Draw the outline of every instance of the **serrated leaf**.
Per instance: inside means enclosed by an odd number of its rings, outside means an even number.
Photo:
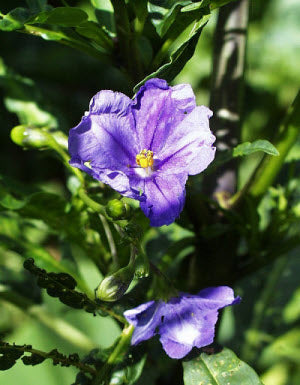
[[[197,358],[189,361],[183,362],[184,376],[184,384],[187,385],[257,385],[263,385],[255,371],[247,364],[239,359],[232,351],[224,347],[220,353],[209,355],[205,353],[201,353]]]
[[[257,140],[253,142],[247,142],[240,144],[233,149],[233,157],[243,156],[253,154],[253,153],[261,151],[266,153],[270,155],[277,156],[279,155],[279,153],[275,147],[269,141],[265,140]]]

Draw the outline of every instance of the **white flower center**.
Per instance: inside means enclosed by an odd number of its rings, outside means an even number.
[[[198,337],[200,333],[199,332],[195,327],[191,325],[186,323],[187,324],[182,324],[180,328],[177,329],[175,333],[176,341],[183,344],[193,345],[194,342],[197,337]]]

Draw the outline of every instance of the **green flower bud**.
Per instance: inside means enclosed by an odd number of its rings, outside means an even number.
[[[20,146],[25,147],[29,147],[40,148],[49,146],[50,143],[48,134],[40,128],[32,128],[22,125],[20,125],[13,128],[11,132],[11,138],[13,142]]]
[[[129,265],[106,277],[102,281],[96,290],[96,297],[101,300],[108,302],[112,302],[116,301],[122,297],[128,288],[133,278],[134,274],[134,268],[132,264]]]
[[[129,205],[126,203],[122,201],[117,199],[112,199],[114,200],[110,200],[106,206],[106,211],[109,216],[114,219],[125,219],[129,217],[131,209]]]

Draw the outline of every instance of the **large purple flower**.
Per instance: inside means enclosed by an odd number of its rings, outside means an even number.
[[[135,345],[154,336],[156,334],[160,334],[160,341],[166,353],[172,358],[178,359],[182,358],[190,352],[194,346],[198,348],[211,344],[213,342],[215,331],[215,327],[218,317],[218,310],[227,306],[237,304],[241,300],[239,296],[235,297],[232,289],[226,286],[205,288],[196,295],[181,293],[179,297],[172,298],[166,303],[162,301],[151,301],[141,305],[133,309],[125,311],[124,315],[128,322],[134,325],[135,329],[133,334],[131,344]]]
[[[209,128],[209,119],[212,115],[211,111],[204,106],[196,107],[195,97],[190,86],[185,84],[169,87],[166,81],[159,79],[151,79],[142,86],[133,100],[121,93],[105,90],[99,92],[91,100],[89,110],[78,125],[70,130],[69,140],[70,164],[88,173],[96,179],[108,184],[122,195],[139,200],[141,208],[150,221],[151,226],[159,226],[171,224],[179,215],[183,208],[185,197],[185,185],[188,175],[194,175],[203,171],[214,159],[215,149],[212,145],[215,139]]]

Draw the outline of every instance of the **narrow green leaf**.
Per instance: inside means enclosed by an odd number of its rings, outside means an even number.
[[[133,88],[135,93],[139,88],[142,85],[148,80],[155,77],[162,78],[169,82],[173,80],[186,64],[188,60],[190,60],[194,53],[200,35],[210,16],[211,15],[206,15],[199,21],[194,24],[193,33],[190,35],[188,40],[183,43],[171,54],[169,62],[163,65],[156,71],[152,73],[145,78],[138,84]]]
[[[252,154],[256,152],[261,151],[274,156],[278,156],[279,154],[278,150],[268,141],[266,140],[257,140],[253,142],[247,142],[240,144],[233,149],[233,157],[243,156]]]
[[[197,358],[189,361],[183,362],[184,376],[184,384],[187,385],[263,385],[258,376],[252,368],[244,362],[239,359],[232,351],[224,347],[220,353],[209,355],[205,353],[201,353]]]

